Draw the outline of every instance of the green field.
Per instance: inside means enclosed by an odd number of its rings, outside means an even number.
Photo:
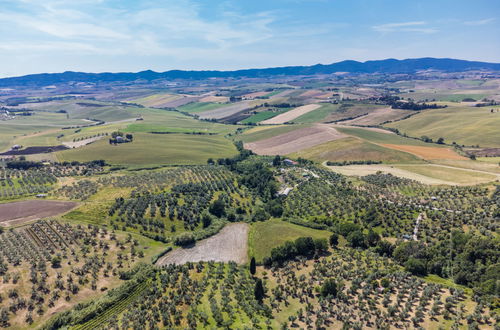
[[[255,257],[257,262],[262,262],[263,258],[270,255],[271,250],[287,241],[292,241],[299,237],[310,236],[314,238],[328,238],[331,234],[330,232],[323,230],[318,230],[301,226],[280,220],[269,220],[271,221],[253,223],[249,235],[249,255]]]
[[[116,164],[129,165],[133,167],[169,165],[173,164],[180,165],[205,164],[208,158],[222,158],[235,156],[237,152],[235,147],[230,141],[219,135],[214,136],[179,134],[160,134],[134,133],[134,141],[130,143],[126,143],[115,146],[109,144],[108,139],[103,139],[84,147],[62,151],[55,154],[60,161],[89,161],[97,159],[103,159],[112,164]]]
[[[402,169],[425,176],[459,184],[468,184],[466,185],[488,182],[495,180],[497,176],[493,174],[488,174],[480,172],[476,172],[472,170],[466,170],[455,168],[448,167],[444,167],[437,165],[418,165],[396,165],[395,167]]]
[[[263,126],[254,128],[244,132],[243,134],[236,136],[236,139],[241,141],[245,143],[258,141],[270,138],[289,132],[305,127],[307,125],[281,125],[277,126],[271,126],[267,127]]]
[[[231,105],[229,104],[225,104],[206,102],[193,102],[195,103],[190,103],[179,107],[177,108],[179,111],[191,113],[198,113],[212,110],[220,108]]]
[[[490,108],[500,109],[500,107],[451,107],[443,109],[431,110],[424,111],[407,119],[386,125],[389,127],[397,128],[400,132],[405,133],[410,136],[420,137],[424,135],[428,136],[433,139],[437,139],[442,136],[447,143],[456,142],[459,144],[472,145],[479,145],[482,147],[500,147],[500,112],[491,113]]]
[[[330,161],[359,161],[364,160],[381,161],[389,163],[404,162],[418,162],[418,158],[411,154],[387,148],[365,141],[351,137],[341,139],[328,142],[306,149],[291,154],[290,157],[297,158],[299,157],[314,160],[319,162]]]
[[[375,131],[369,129],[349,127],[336,127],[334,126],[337,130],[343,133],[357,137],[361,138],[370,142],[378,143],[383,144],[389,144],[408,145],[417,146],[438,147],[442,146],[437,144],[432,144],[426,143],[420,140],[410,138],[406,138],[389,132],[387,133]]]
[[[58,130],[65,126],[74,125],[84,125],[89,123],[78,119],[67,119],[65,114],[45,112],[37,112],[31,116],[19,116],[12,120],[0,121],[0,152],[10,148],[14,144],[31,145],[22,140],[25,139],[24,135],[33,134],[49,130]],[[36,138],[38,145],[51,145],[51,143],[47,144],[43,138]],[[21,140],[17,141],[19,137]]]
[[[303,115],[293,120],[294,123],[310,123],[319,122],[323,120],[329,115],[333,112],[334,112],[339,108],[339,104],[324,104],[319,108]]]

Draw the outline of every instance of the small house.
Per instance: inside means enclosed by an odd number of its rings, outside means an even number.
[[[292,166],[299,164],[297,162],[290,159],[284,159],[283,161],[285,165]]]

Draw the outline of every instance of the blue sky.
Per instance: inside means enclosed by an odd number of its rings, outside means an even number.
[[[443,57],[500,62],[500,0],[248,0],[242,1],[204,0],[0,0],[0,77],[42,72],[83,71],[93,72],[186,69],[231,69],[293,65],[326,64],[346,59],[365,60],[390,58]]]

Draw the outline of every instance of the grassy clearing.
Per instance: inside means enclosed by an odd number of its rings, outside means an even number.
[[[289,156],[296,158],[300,157],[314,160],[319,162],[330,161],[345,161],[366,160],[381,161],[390,163],[399,162],[414,162],[418,161],[418,158],[408,153],[387,148],[365,141],[351,137],[324,143],[311,148],[299,151],[292,154]]]
[[[57,153],[57,158],[61,161],[89,161],[97,159],[103,159],[112,164],[116,164],[129,165],[133,167],[150,166],[157,166],[169,164],[184,165],[201,164],[205,164],[208,158],[222,158],[234,156],[237,152],[233,144],[228,140],[220,136],[211,136],[176,134],[169,134],[165,135],[159,134],[135,133],[133,142],[114,146],[109,144],[108,140],[101,140],[87,146],[76,149],[62,151]]]
[[[361,138],[371,142],[383,144],[398,144],[402,145],[425,146],[429,146],[429,144],[419,140],[408,138],[403,137],[395,134],[385,133],[363,128],[343,127],[336,127],[339,131],[343,133]],[[432,146],[440,147],[438,144]]]
[[[486,162],[482,160],[477,161],[467,160],[439,160],[433,161],[433,163],[441,165],[451,166],[460,168],[469,169],[488,172],[500,174],[500,166],[498,166],[500,161],[500,157],[496,157],[496,163],[494,159],[492,162]],[[490,158],[495,158],[495,157],[488,157]]]
[[[443,148],[431,146],[415,146],[405,145],[387,144],[383,144],[383,146],[389,148],[413,154],[419,157],[427,160],[440,159],[462,160],[466,160],[467,158],[460,155],[451,148]]]
[[[262,262],[263,258],[269,255],[271,250],[287,241],[294,240],[299,237],[310,236],[314,238],[328,238],[331,234],[330,232],[323,230],[318,230],[297,225],[280,220],[269,220],[271,221],[253,223],[250,230],[249,237],[249,257],[254,256],[257,262]]]
[[[480,172],[475,172],[471,170],[455,169],[448,167],[443,167],[443,166],[428,164],[430,165],[396,165],[396,167],[422,175],[429,177],[447,181],[452,182],[459,184],[477,184],[492,181],[496,179],[496,176]]]
[[[318,122],[322,121],[333,112],[334,112],[339,108],[339,104],[324,104],[319,108],[303,115],[293,120],[293,122],[298,123],[311,123]]]
[[[477,160],[481,162],[497,164],[497,165],[500,164],[500,157],[478,157]]]
[[[499,147],[500,145],[500,112],[491,113],[489,109],[500,109],[500,107],[451,107],[443,109],[431,110],[424,111],[407,119],[386,125],[390,127],[396,128],[410,136],[419,137],[425,135],[435,140],[442,136],[445,140],[445,142],[450,143],[454,141],[460,144],[470,145],[474,145],[478,144],[482,147]]]

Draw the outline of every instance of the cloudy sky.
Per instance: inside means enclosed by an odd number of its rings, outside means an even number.
[[[346,59],[363,60],[391,58],[441,57],[500,62],[500,0],[300,0],[100,0],[0,0],[0,77],[46,72],[79,71],[93,72],[186,69],[230,69],[295,65],[326,64]]]

